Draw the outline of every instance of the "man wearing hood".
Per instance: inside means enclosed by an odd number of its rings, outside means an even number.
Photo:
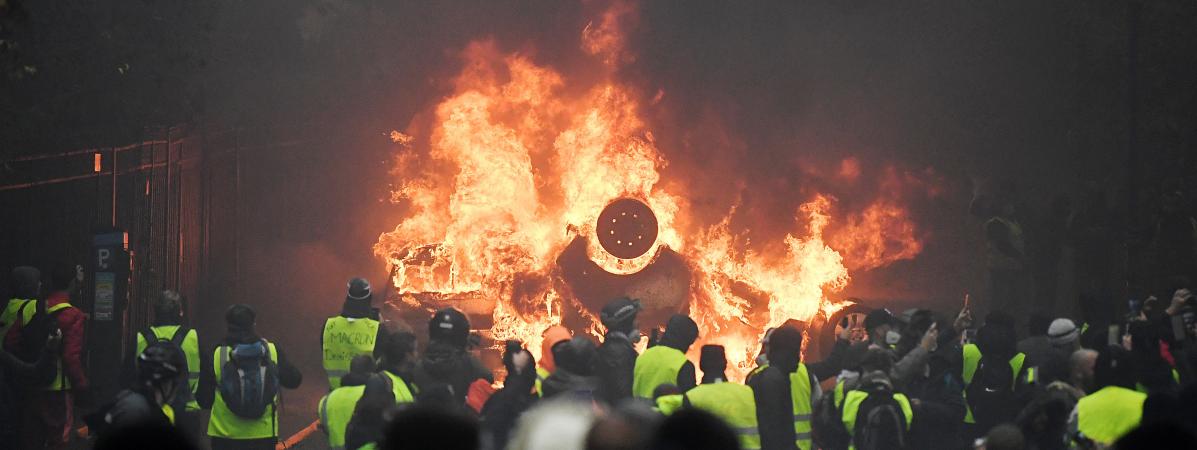
[[[429,342],[423,357],[415,368],[412,381],[418,388],[418,402],[454,409],[464,407],[470,387],[476,380],[484,380],[488,385],[494,382],[493,374],[472,354],[468,351],[470,326],[467,317],[461,312],[451,307],[435,311],[429,323]]]
[[[1031,393],[1031,368],[1025,364],[1026,355],[1017,351],[1017,342],[1012,317],[994,312],[988,315],[985,324],[977,331],[977,344],[966,344],[962,350],[961,378],[964,383],[967,406],[964,430],[967,438],[980,437],[989,429],[1016,416],[1029,401]]]
[[[277,369],[278,384],[283,388],[292,389],[298,388],[302,381],[302,374],[287,359],[281,347],[260,337],[255,331],[256,313],[249,305],[237,304],[228,308],[225,316],[227,328],[226,336],[215,349],[212,363],[203,368],[197,395],[200,406],[211,411],[208,430],[213,450],[232,449],[273,449],[278,441],[278,424],[277,397],[259,418],[246,418],[235,415],[226,405],[217,387],[221,380],[219,371],[225,370],[219,363],[223,352],[227,361],[229,351],[239,345],[263,343],[270,349],[270,357]],[[207,363],[206,358],[201,364]]]
[[[687,359],[685,354],[698,337],[698,328],[696,323],[686,315],[676,314],[669,319],[664,333],[658,345],[651,347],[638,357],[634,367],[633,393],[636,398],[652,401],[655,388],[664,384],[673,384],[683,391],[688,390],[696,385],[695,366]]]
[[[592,341],[583,337],[576,337],[566,341],[562,341],[553,346],[552,351],[553,356],[556,361],[556,370],[543,382],[544,398],[551,398],[561,394],[568,394],[576,398],[588,400],[593,399],[594,393],[598,388],[599,380],[595,375],[595,368],[597,357],[596,347]]]
[[[802,333],[793,327],[783,326],[771,333],[768,354],[769,366],[762,370],[749,381],[749,387],[753,388],[761,446],[765,449],[811,449],[811,415],[814,404],[823,396],[819,384],[809,368],[800,361],[803,338]]]
[[[596,371],[600,384],[598,398],[612,405],[632,397],[633,373],[638,354],[634,347],[641,337],[638,328],[637,316],[641,308],[640,301],[622,297],[614,300],[605,306],[600,313],[600,320],[607,331],[602,344],[597,348],[598,356]]]
[[[84,368],[83,359],[85,318],[82,312],[71,304],[71,293],[76,280],[76,265],[58,264],[52,270],[50,282],[53,291],[46,297],[44,310],[38,313],[48,315],[50,330],[59,329],[62,335],[62,345],[57,366],[48,384],[43,384],[29,391],[23,434],[25,446],[29,448],[63,448],[69,440],[74,417],[74,403],[87,404],[89,383]],[[34,334],[19,337],[22,353],[26,355],[44,345],[46,336]],[[45,329],[32,325],[29,330]]]
[[[489,398],[481,410],[481,426],[484,433],[490,438],[491,448],[501,449],[507,448],[507,443],[518,419],[542,396],[542,380],[537,378],[536,361],[532,354],[517,341],[508,341],[502,360],[508,374],[503,382],[504,386]],[[551,348],[542,353],[542,360],[546,357],[551,357]]]
[[[328,377],[330,390],[340,387],[340,380],[348,371],[351,360],[358,355],[373,355],[377,357],[376,344],[387,331],[380,321],[378,309],[371,307],[372,295],[370,282],[362,278],[354,278],[348,282],[346,297],[343,304],[341,314],[327,319],[322,331],[321,345],[323,366]]]
[[[148,425],[163,426],[173,426],[177,412],[172,406],[175,395],[179,392],[187,389],[185,377],[185,360],[174,345],[166,341],[159,341],[148,345],[136,358],[137,381],[131,388],[118,393],[112,407],[105,411],[102,417],[102,435],[113,433],[125,428]]]
[[[546,329],[542,336],[541,355],[536,371],[535,390],[538,395],[543,397],[542,384],[552,373],[556,367],[552,352],[552,347],[557,343],[571,339],[571,333],[564,327],[557,324]]]
[[[379,346],[382,357],[378,364],[378,372],[370,375],[366,381],[360,398],[351,409],[352,416],[347,425],[344,437],[344,448],[356,449],[381,440],[386,423],[386,414],[398,406],[411,404],[415,402],[414,390],[404,377],[408,368],[407,361],[413,357],[415,348],[415,336],[406,332],[398,332],[384,336]]]

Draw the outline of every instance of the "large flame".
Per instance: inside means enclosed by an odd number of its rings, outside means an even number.
[[[569,288],[557,277],[556,258],[575,237],[587,238],[591,259],[612,273],[622,273],[594,238],[594,224],[601,210],[616,197],[638,198],[650,206],[659,219],[658,245],[682,254],[693,272],[689,313],[700,325],[703,341],[726,346],[731,376],[739,379],[750,367],[765,329],[792,319],[807,321],[818,314],[841,308],[827,297],[849,283],[848,267],[869,268],[912,257],[921,250],[904,210],[894,202],[882,202],[849,219],[836,241],[855,259],[848,262],[824,240],[824,231],[832,221],[833,197],[817,194],[796,211],[794,228],[770,255],[742,250],[742,237],[729,225],[736,205],[729,205],[727,216],[709,227],[688,233],[678,224],[704,222],[686,215],[685,194],[663,187],[660,170],[667,164],[643,121],[635,90],[615,80],[613,68],[633,58],[624,45],[622,20],[634,15],[630,4],[619,2],[583,30],[582,48],[611,72],[589,86],[569,85],[560,73],[521,54],[501,52],[492,41],[475,41],[461,53],[462,67],[450,95],[392,137],[400,146],[393,175],[400,181],[391,200],[407,204],[410,212],[393,231],[382,234],[374,250],[396,268],[392,281],[407,306],[431,307],[426,302],[492,300],[490,335],[497,341],[517,339],[538,353],[543,330],[561,321],[563,309],[574,306]],[[601,334],[592,311],[579,311],[592,322],[586,332]],[[895,237],[883,237],[896,227],[905,232]]]

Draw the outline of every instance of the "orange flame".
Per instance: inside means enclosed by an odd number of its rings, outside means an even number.
[[[683,233],[679,223],[698,223],[686,214],[684,194],[662,186],[660,170],[667,164],[640,115],[641,107],[633,90],[609,76],[584,89],[569,86],[561,74],[522,55],[501,53],[491,41],[472,42],[461,54],[463,69],[454,81],[454,91],[405,130],[389,133],[400,146],[393,175],[400,181],[391,201],[405,203],[410,211],[394,230],[381,235],[374,251],[397,269],[392,280],[406,309],[427,302],[486,300],[494,324],[487,332],[496,340],[519,340],[538,353],[543,330],[561,321],[563,309],[576,303],[557,275],[556,258],[574,238],[587,238],[589,257],[609,273],[632,273],[647,265],[661,249],[669,248],[685,257],[693,275],[688,313],[699,323],[703,340],[727,347],[730,376],[738,379],[750,369],[763,331],[791,319],[807,321],[817,314],[841,308],[825,294],[843,289],[850,279],[843,258],[824,241],[824,231],[831,221],[832,197],[818,195],[797,209],[795,230],[778,245],[780,257],[740,250],[741,238],[729,228],[735,205],[721,221],[699,233]],[[640,262],[614,259],[598,246],[594,224],[600,212],[612,199],[631,196],[647,203],[658,217],[659,233],[656,247]],[[840,244],[853,259],[849,267],[871,268],[887,257],[912,258],[922,247],[903,247],[895,253],[874,254],[876,236],[888,233],[905,211],[887,202],[848,221]],[[619,2],[583,31],[582,48],[609,67],[627,61],[622,21],[634,15],[628,3]],[[580,314],[592,324],[576,333],[602,334],[593,312],[582,310]]]

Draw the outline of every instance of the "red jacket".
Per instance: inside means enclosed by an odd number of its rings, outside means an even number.
[[[72,389],[86,389],[89,383],[84,369],[83,356],[85,333],[85,325],[86,319],[82,311],[73,306],[56,312],[57,323],[63,335],[62,348],[63,366],[71,381]],[[47,309],[62,303],[69,303],[69,293],[65,291],[51,293],[47,300]]]

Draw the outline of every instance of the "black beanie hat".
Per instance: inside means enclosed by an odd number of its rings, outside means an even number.
[[[797,363],[798,356],[801,351],[803,342],[803,335],[799,330],[791,326],[782,326],[777,328],[774,332],[770,334],[768,351],[767,356],[771,362],[780,362],[790,360]]]
[[[680,314],[675,314],[668,320],[665,331],[661,339],[662,344],[685,351],[697,339],[699,331],[696,323],[687,316]]]
[[[725,371],[727,364],[724,346],[718,345],[705,345],[701,347],[700,358],[700,367],[705,375],[707,372],[715,373],[721,373]]]
[[[26,299],[32,299],[38,297],[39,284],[41,280],[41,273],[37,268],[29,266],[20,266],[12,269],[10,285],[11,290],[10,294],[13,298]]]
[[[642,309],[639,301],[625,297],[621,297],[612,301],[602,308],[600,315],[600,320],[607,329],[613,331],[627,332],[631,330],[635,318],[638,312]]]
[[[235,327],[242,329],[252,329],[256,319],[256,314],[252,307],[244,304],[234,304],[227,309],[225,317],[227,325],[231,328]]]
[[[874,328],[884,325],[893,323],[893,315],[886,309],[882,308],[880,309],[874,310],[868,313],[864,321],[865,331],[876,329]]]
[[[597,348],[594,343],[585,337],[578,336],[556,343],[551,349],[556,366],[577,375],[590,376],[594,374],[597,355]]]

